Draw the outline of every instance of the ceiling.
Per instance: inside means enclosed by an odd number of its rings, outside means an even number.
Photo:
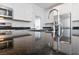
[[[40,7],[47,9],[51,9],[49,8],[54,7],[63,3],[34,3]]]

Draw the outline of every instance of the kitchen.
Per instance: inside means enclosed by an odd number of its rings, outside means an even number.
[[[79,52],[78,44],[79,46],[78,40],[79,32],[78,34],[79,30],[78,32],[79,26],[78,28],[79,24],[78,25],[79,19],[78,21],[79,17],[78,14],[79,7],[78,9],[79,3],[0,3],[0,55],[79,55],[79,54],[78,50]]]

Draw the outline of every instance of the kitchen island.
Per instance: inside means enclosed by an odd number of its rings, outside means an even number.
[[[65,47],[65,46],[62,45],[64,44],[62,40],[61,43],[62,41],[61,46],[62,47],[60,51],[61,52],[56,51],[57,49],[57,45],[56,47],[57,41],[53,39],[53,32],[49,32],[41,31],[42,32],[38,31],[24,30],[5,30],[3,31],[4,30],[0,31],[0,55],[61,55],[62,54],[69,53],[70,50],[67,50],[65,53],[62,52],[66,50]],[[70,46],[72,45],[68,43]],[[68,47],[66,47],[68,49],[70,48]]]
[[[30,55],[35,54],[35,55],[42,54],[50,54],[50,39],[52,39],[52,38],[51,34],[48,34],[44,32],[37,32],[26,30],[10,30],[8,31],[0,31],[0,54],[2,55],[6,54],[4,55],[27,55],[32,54]]]

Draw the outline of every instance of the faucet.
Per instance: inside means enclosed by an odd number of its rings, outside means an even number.
[[[61,32],[60,34],[61,27],[60,29],[61,24],[60,26],[60,20],[59,13],[57,9],[54,9],[50,10],[48,15],[48,19],[50,19],[50,14],[55,11],[56,11],[57,15],[54,16],[57,16],[57,19],[54,18],[53,31],[53,39],[55,36],[55,38],[57,42],[57,51],[61,50],[60,49],[60,40]]]
[[[55,29],[52,31],[56,31],[54,32],[58,31],[59,32],[55,34],[59,34],[56,36],[60,36],[60,19],[59,14],[57,9],[53,9],[51,10],[50,10],[48,15],[48,19],[50,19],[50,14],[55,11],[57,12],[57,15],[54,16],[57,16],[57,19],[54,18],[54,23],[53,21],[54,25],[53,23],[54,26],[53,28]]]
[[[57,9],[53,9],[49,11],[48,18],[49,19],[50,14],[55,11],[56,11],[58,15],[58,10]]]

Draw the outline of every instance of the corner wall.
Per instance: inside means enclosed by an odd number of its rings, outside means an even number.
[[[43,26],[44,21],[42,20],[46,19],[44,17],[45,13],[44,15],[45,11],[43,8],[41,8],[38,6],[34,4],[30,3],[0,3],[1,4],[6,6],[9,7],[13,8],[13,16],[14,14],[13,18],[16,19],[24,20],[28,21],[26,20],[31,21],[30,23],[20,22],[9,21],[13,24],[11,25],[17,27],[23,26],[24,27],[28,27],[28,26],[32,28],[34,27],[34,24],[35,16],[40,16],[41,18],[41,27],[43,27]]]

